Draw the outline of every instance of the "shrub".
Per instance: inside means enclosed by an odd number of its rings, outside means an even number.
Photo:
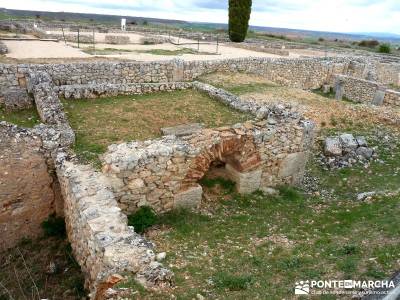
[[[391,49],[390,44],[383,44],[379,46],[379,50],[377,50],[381,53],[391,53]]]
[[[47,220],[43,221],[41,225],[44,232],[46,236],[51,236],[63,238],[66,236],[66,231],[65,222],[63,218],[59,217],[54,214],[53,214],[49,216]]]
[[[129,226],[133,226],[135,231],[138,233],[142,233],[148,228],[152,226],[157,222],[158,218],[156,214],[152,208],[147,206],[142,206],[133,214],[128,216],[128,224]]]
[[[373,48],[377,47],[380,43],[376,40],[363,40],[359,42],[358,45],[362,47],[366,47]]]
[[[249,25],[249,21],[251,12],[252,0],[229,0],[229,37],[232,42],[243,42],[246,36],[248,29]]]

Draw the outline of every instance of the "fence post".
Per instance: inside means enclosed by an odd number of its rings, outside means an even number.
[[[198,34],[198,43],[197,52],[199,52],[200,48],[200,34]]]
[[[216,54],[218,54],[219,48],[219,35],[217,35],[216,51]]]
[[[95,30],[93,27],[93,47],[94,55],[96,55],[95,40]]]
[[[66,41],[64,31],[63,26],[61,27],[62,29],[63,38],[65,43],[66,45]]]
[[[78,44],[78,48],[80,48],[80,29],[78,28],[77,34],[78,32],[77,40]]]

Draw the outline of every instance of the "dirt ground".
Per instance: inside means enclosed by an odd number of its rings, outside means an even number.
[[[79,58],[83,59],[90,58],[143,61],[168,60],[175,58],[175,55],[157,55],[150,53],[143,53],[149,50],[162,50],[177,51],[177,53],[184,48],[189,48],[200,52],[199,54],[187,53],[183,54],[179,54],[179,58],[186,60],[207,60],[252,57],[281,57],[278,55],[232,47],[227,44],[219,44],[218,50],[216,44],[211,44],[200,42],[200,46],[198,50],[197,41],[185,39],[180,39],[180,46],[169,43],[154,45],[141,45],[140,42],[144,35],[130,32],[131,33],[114,33],[114,35],[126,35],[130,37],[131,44],[125,45],[118,45],[104,44],[106,33],[95,33],[96,49],[100,51],[94,55],[86,53],[83,50],[93,49],[91,44],[80,44],[79,50],[77,43],[66,42],[30,41],[15,41],[5,40],[4,42],[10,50],[5,58],[19,60],[49,58],[70,59]],[[290,54],[289,58],[296,58],[302,56],[323,56],[325,53],[307,50],[290,50]],[[100,50],[108,49],[123,50],[119,53],[113,53],[105,55]],[[82,35],[91,35],[91,32],[82,32]],[[62,32],[52,31],[48,33],[62,34]],[[76,34],[67,31],[66,34]],[[28,37],[34,38],[32,35]]]

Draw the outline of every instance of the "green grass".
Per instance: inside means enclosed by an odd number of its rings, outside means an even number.
[[[186,54],[201,55],[218,55],[215,53],[205,52],[196,50],[191,48],[181,48],[183,49],[173,50],[160,49],[140,50],[135,50],[135,52],[155,55],[172,56],[178,56]]]
[[[34,240],[26,239],[21,240],[19,244],[13,248],[0,253],[0,267],[1,265],[0,280],[2,287],[0,290],[0,299],[64,299],[68,300],[79,299],[86,296],[87,292],[84,288],[84,277],[78,264],[75,260],[73,256],[71,247],[67,240],[59,237],[42,237]],[[48,274],[48,267],[51,261],[56,265],[55,273]],[[8,290],[7,294],[3,286]]]
[[[274,85],[266,83],[253,83],[249,84],[235,84],[237,85],[231,87],[227,87],[226,90],[238,96],[249,93],[261,93],[270,89],[276,87],[276,85]]]
[[[38,114],[35,108],[26,109],[17,111],[10,112],[6,112],[4,109],[0,107],[0,121],[6,121],[13,124],[23,127],[31,128],[40,123],[40,119]]]
[[[188,88],[188,90],[128,96],[123,96],[85,100],[63,100],[64,107],[71,125],[76,134],[75,150],[81,159],[86,162],[92,162],[99,167],[98,155],[104,152],[110,144],[134,140],[143,140],[160,137],[162,127],[167,127],[191,123],[204,123],[206,127],[215,127],[234,124],[252,119],[252,116],[231,109],[220,102],[216,101],[201,93]]]
[[[87,49],[83,49],[82,52],[92,55],[112,55],[130,53],[135,51],[127,49],[108,48],[101,49],[85,48]]]
[[[306,197],[299,191],[283,186],[279,196],[265,196],[258,192],[247,196],[232,195],[231,199],[218,204],[212,215],[207,215],[181,210],[161,216],[161,224],[171,228],[155,238],[159,251],[168,251],[166,265],[171,265],[176,277],[176,288],[171,292],[179,299],[194,299],[198,293],[208,298],[229,299],[290,299],[294,296],[293,289],[296,280],[317,279],[373,279],[386,277],[399,268],[400,229],[397,225],[400,208],[398,204],[399,198],[382,197],[373,202],[329,201],[316,197]],[[168,294],[141,292],[142,299],[168,299]]]

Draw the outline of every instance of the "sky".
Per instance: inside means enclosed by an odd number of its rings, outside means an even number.
[[[251,25],[338,32],[387,32],[400,34],[400,0],[272,0],[253,0],[253,8],[250,23]],[[0,0],[0,7],[12,9],[55,11],[92,13],[147,17],[202,22],[227,23],[228,19],[227,10],[228,0],[131,0],[127,1],[117,0]]]

